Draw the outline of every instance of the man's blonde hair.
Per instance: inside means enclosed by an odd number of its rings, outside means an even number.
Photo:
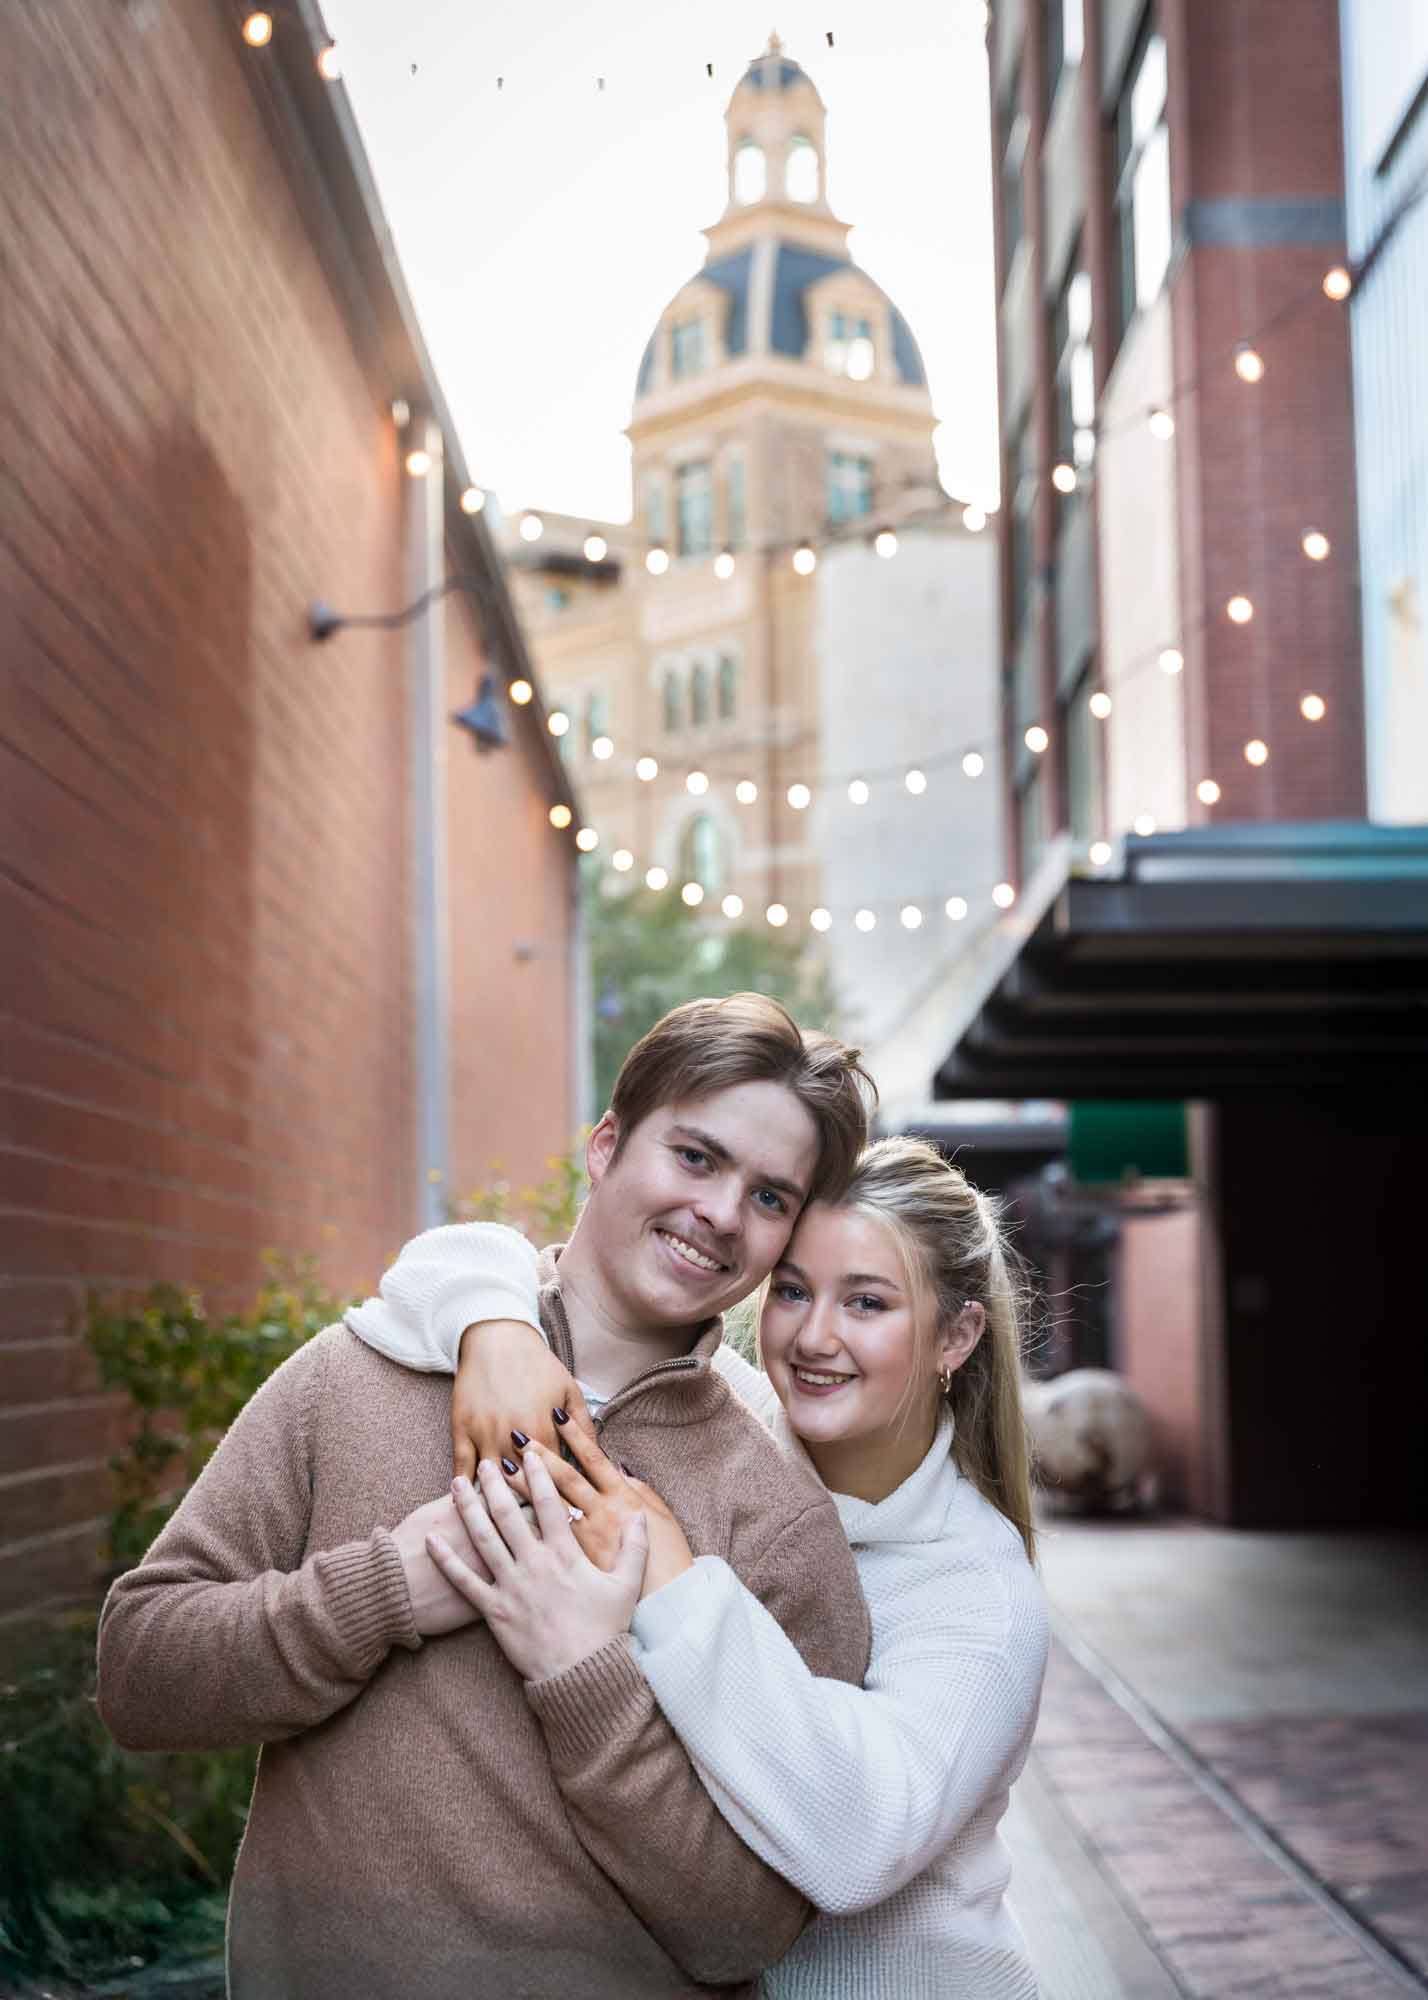
[[[805,1107],[817,1127],[819,1150],[809,1199],[838,1200],[866,1143],[870,1110],[877,1093],[858,1051],[828,1034],[802,1031],[784,1007],[768,996],[744,992],[724,999],[696,999],[673,1009],[642,1037],[625,1059],[613,1088],[609,1109],[618,1124],[616,1159],[636,1126],[662,1106],[702,1097],[746,1083],[766,1081],[782,1085]]]

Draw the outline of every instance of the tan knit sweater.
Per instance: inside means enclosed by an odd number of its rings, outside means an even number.
[[[415,1632],[401,1562],[387,1529],[450,1482],[449,1379],[402,1370],[335,1325],[286,1362],[254,1397],[142,1564],[114,1585],[100,1625],[99,1709],[116,1739],[137,1750],[264,1744],[229,1910],[229,1990],[241,2000],[528,2000],[750,1993],[757,1971],[787,1950],[810,1913],[803,1898],[740,1843],[708,1799],[621,1638],[567,1672],[525,1690],[481,1625],[423,1643]],[[698,1554],[723,1555],[792,1635],[814,1673],[860,1682],[869,1656],[867,1611],[833,1503],[809,1470],[790,1463],[707,1363],[720,1338],[716,1323],[689,1357],[655,1366],[611,1400],[602,1417],[606,1446],[668,1498]],[[574,1365],[557,1287],[546,1286],[541,1307],[552,1346]]]

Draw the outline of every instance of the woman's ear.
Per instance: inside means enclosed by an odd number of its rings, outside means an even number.
[[[952,1319],[945,1323],[938,1349],[938,1372],[947,1373],[954,1372],[965,1363],[978,1344],[985,1329],[985,1310],[981,1302],[970,1302]]]
[[[607,1110],[591,1131],[586,1146],[586,1165],[588,1178],[592,1188],[598,1185],[610,1165],[619,1141],[619,1126],[612,1113]]]

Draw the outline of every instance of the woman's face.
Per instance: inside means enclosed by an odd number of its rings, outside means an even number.
[[[863,1214],[815,1203],[803,1212],[782,1261],[775,1268],[759,1326],[764,1367],[796,1434],[816,1455],[818,1446],[857,1440],[873,1448],[883,1436],[900,1446],[934,1409],[936,1400],[934,1343],[919,1334],[896,1240],[886,1225]]]

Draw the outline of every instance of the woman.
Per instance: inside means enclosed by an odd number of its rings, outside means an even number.
[[[643,1495],[588,1434],[576,1440],[578,1467],[531,1443],[522,1456],[543,1539],[538,1542],[490,1460],[479,1466],[480,1492],[457,1481],[462,1517],[490,1580],[435,1538],[430,1548],[448,1579],[484,1613],[504,1650],[527,1679],[540,1679],[595,1650],[628,1623],[637,1660],[706,1787],[739,1835],[823,1912],[762,1983],[769,1996],[955,1995],[965,2000],[1031,2000],[1037,1986],[1004,1898],[1010,1863],[996,1831],[1035,1725],[1048,1638],[1044,1602],[1037,1580],[1020,1396],[1017,1299],[993,1206],[925,1142],[890,1138],[867,1148],[841,1201],[808,1207],[769,1283],[759,1328],[764,1377],[726,1349],[719,1360],[729,1380],[792,1449],[803,1449],[835,1497],[871,1610],[874,1649],[863,1689],[814,1678],[780,1628],[721,1560],[668,1551],[673,1523],[651,1506],[662,1587],[636,1604],[636,1568],[619,1563],[619,1584],[580,1555],[574,1538],[607,1552]]]

